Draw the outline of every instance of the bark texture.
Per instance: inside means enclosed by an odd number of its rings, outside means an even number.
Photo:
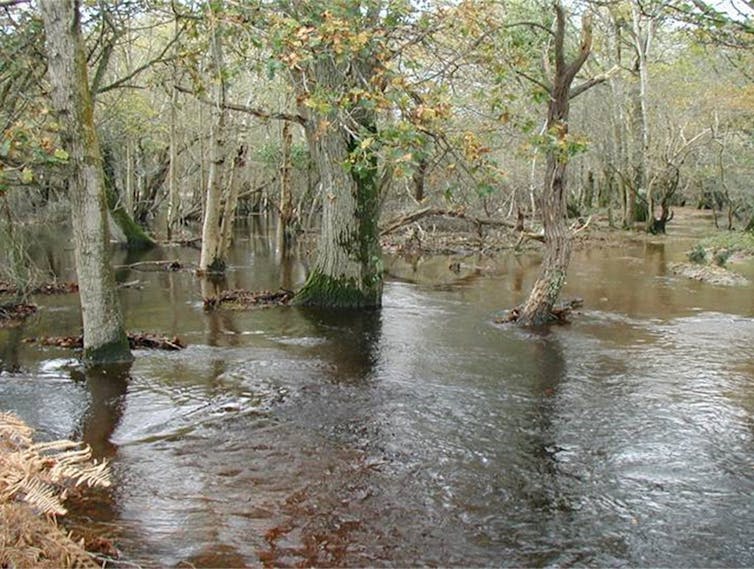
[[[52,100],[62,128],[61,133],[63,147],[69,154],[69,191],[71,203],[75,253],[84,330],[84,360],[91,365],[132,360],[109,259],[107,215],[102,158],[93,122],[93,105],[89,89],[85,54],[81,38],[78,5],[74,0],[44,0],[40,3],[45,30],[49,80],[52,86]]]
[[[306,131],[310,151],[318,170],[323,211],[322,225],[316,258],[306,283],[294,299],[294,304],[347,308],[365,308],[381,306],[383,282],[378,224],[379,208],[379,188],[377,158],[364,141],[376,132],[376,118],[373,111],[357,106],[346,109],[340,109],[326,115],[314,113],[308,117]],[[331,58],[323,58],[311,63],[307,79],[314,77],[318,88],[336,91],[342,88],[342,83],[373,75],[371,63],[355,60],[338,64]],[[300,90],[307,78],[303,76],[298,85]]]

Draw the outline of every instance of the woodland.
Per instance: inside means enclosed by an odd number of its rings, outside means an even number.
[[[515,316],[519,325],[536,326],[551,322],[566,277],[574,233],[600,214],[612,228],[663,234],[678,204],[712,210],[719,228],[754,230],[754,197],[751,190],[754,95],[752,74],[753,8],[750,1],[602,0],[561,3],[478,1],[345,0],[341,1],[42,1],[0,1],[2,137],[0,152],[4,277],[22,295],[44,279],[44,270],[29,265],[23,226],[72,222],[83,316],[85,359],[95,362],[130,358],[108,258],[111,236],[130,248],[148,248],[160,241],[202,244],[195,272],[202,279],[225,273],[235,220],[254,214],[274,214],[282,251],[301,234],[316,234],[318,246],[306,281],[291,300],[291,304],[364,309],[380,307],[383,281],[380,235],[427,216],[463,218],[480,231],[490,225],[545,244],[540,276]],[[209,305],[216,293],[206,286],[203,295]]]
[[[676,209],[709,211],[718,230],[754,244],[754,2],[749,0],[0,0],[0,292],[7,301],[0,306],[0,317],[23,318],[36,308],[25,303],[33,293],[79,293],[83,337],[60,340],[58,346],[83,349],[83,364],[90,368],[133,361],[133,348],[183,349],[182,340],[127,333],[111,260],[113,245],[135,252],[169,244],[196,247],[194,272],[206,312],[226,302],[363,311],[381,308],[385,275],[383,251],[432,253],[435,246],[426,223],[450,229],[485,250],[541,249],[541,267],[524,303],[506,312],[505,325],[538,328],[564,321],[579,301],[560,302],[575,241],[596,227],[619,242],[624,236],[672,234]],[[40,566],[42,557],[25,546],[32,535],[47,550],[49,565],[91,565],[92,558],[55,528],[52,519],[64,513],[65,487],[110,485],[105,464],[91,461],[91,449],[69,441],[33,443],[31,429],[15,415],[0,413],[0,518],[4,519],[0,566]],[[306,279],[296,291],[223,291],[237,225],[254,216],[273,219],[277,252],[281,259],[300,243],[311,244]],[[41,226],[72,230],[77,283],[55,282],[53,271],[30,254]],[[48,516],[44,522],[19,506],[21,500]],[[168,271],[187,268],[170,263],[153,268]],[[704,260],[707,252],[700,246],[689,254]]]

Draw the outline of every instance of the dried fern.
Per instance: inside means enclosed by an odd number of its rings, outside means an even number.
[[[62,567],[81,568],[95,568],[99,566],[85,550],[46,518],[35,516],[27,506],[19,501],[5,504],[0,503],[0,566],[18,569],[58,569]]]
[[[93,461],[90,447],[68,440],[63,440],[44,443],[33,443],[31,436],[32,430],[16,416],[8,413],[0,413],[0,500],[6,502],[19,499],[26,502],[42,514],[61,515],[67,513],[63,503],[66,487],[82,485],[104,487],[110,486],[109,471],[106,462]]]
[[[4,448],[4,441],[9,441],[17,445],[30,445],[32,441],[31,436],[34,431],[19,418],[13,414],[0,412],[0,445],[0,449]]]
[[[92,459],[91,449],[86,445],[67,440],[35,444],[32,439],[33,430],[14,414],[0,412],[0,567],[97,567],[81,546],[60,531],[55,522],[55,516],[66,514],[64,503],[69,488],[83,485],[105,487],[110,485],[108,466],[105,461],[98,462]]]

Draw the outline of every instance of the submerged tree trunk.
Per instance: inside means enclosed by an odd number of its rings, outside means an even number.
[[[210,46],[216,79],[215,91],[210,129],[210,155],[202,234],[202,247],[198,272],[202,274],[211,273],[220,274],[225,272],[226,262],[221,250],[221,209],[223,182],[223,172],[225,156],[224,143],[226,115],[225,104],[225,82],[223,76],[223,59],[222,46],[216,11],[217,7],[214,2],[208,2],[208,9],[210,32]]]
[[[550,141],[547,147],[547,157],[544,190],[541,203],[546,249],[539,275],[517,319],[518,324],[524,326],[538,326],[553,321],[552,313],[566,279],[566,275],[571,253],[571,238],[566,223],[567,188],[566,183],[566,170],[569,157],[568,122],[571,99],[598,83],[598,79],[588,81],[572,89],[571,85],[576,75],[587,59],[591,50],[591,27],[587,16],[583,21],[580,51],[572,62],[567,63],[564,56],[565,16],[563,8],[560,4],[555,4],[556,24],[554,43],[555,70],[550,86],[550,99],[546,126]]]
[[[648,102],[649,96],[648,56],[653,36],[654,20],[652,16],[644,13],[641,6],[634,2],[632,6],[633,38],[636,55],[635,72],[638,77],[638,88],[634,89],[635,105],[634,127],[635,131],[635,186],[640,195],[643,189],[646,204],[645,229],[649,232],[653,232],[655,201],[653,193],[653,186],[649,181],[649,164],[650,140]]]
[[[52,88],[52,100],[62,126],[61,136],[63,147],[69,154],[69,190],[72,214],[75,254],[84,330],[84,360],[89,364],[120,362],[132,360],[109,259],[107,215],[102,158],[93,122],[93,107],[87,75],[86,56],[81,37],[78,4],[75,0],[42,0],[41,6],[46,38],[49,77]]]
[[[306,129],[309,148],[319,174],[322,205],[322,224],[316,259],[306,282],[294,299],[294,304],[330,307],[355,308],[378,307],[381,303],[383,280],[378,224],[379,210],[379,182],[377,158],[369,143],[370,136],[376,134],[376,118],[373,110],[355,104],[350,108],[332,112],[326,116],[318,114],[309,117]],[[353,60],[338,64],[331,59],[324,58],[314,62],[309,70],[319,88],[336,90],[346,81],[356,81],[355,77],[368,79],[373,74],[372,62]]]

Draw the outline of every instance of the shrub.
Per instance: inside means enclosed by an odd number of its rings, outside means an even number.
[[[707,253],[705,249],[701,244],[697,244],[687,255],[689,260],[693,263],[701,264],[705,264],[707,259]]]

